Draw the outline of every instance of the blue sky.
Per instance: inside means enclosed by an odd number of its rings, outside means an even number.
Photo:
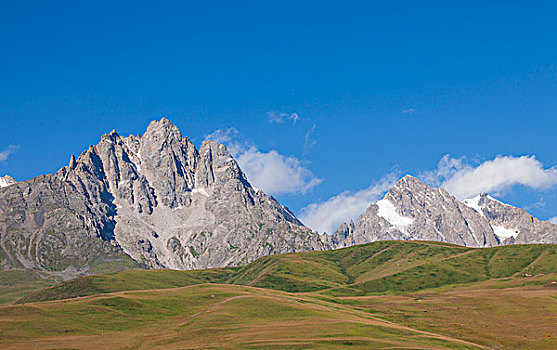
[[[54,171],[113,128],[123,135],[142,133],[151,120],[166,116],[197,144],[216,131],[230,143],[241,146],[237,156],[265,183],[264,173],[255,173],[258,165],[273,164],[290,168],[301,183],[271,187],[277,198],[302,216],[307,205],[324,203],[341,193],[349,197],[381,184],[392,176],[410,173],[442,185],[435,172],[442,157],[460,163],[451,173],[470,171],[498,157],[512,157],[504,175],[532,167],[532,173],[512,178],[494,190],[502,200],[525,208],[543,219],[557,216],[557,187],[553,178],[557,159],[557,2],[549,1],[389,2],[307,2],[295,1],[123,2],[26,2],[3,3],[0,12],[0,174],[10,174],[19,180]],[[535,157],[538,163],[511,161],[521,156]]]

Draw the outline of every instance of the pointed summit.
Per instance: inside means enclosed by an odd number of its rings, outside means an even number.
[[[399,198],[402,196],[407,196],[412,194],[421,193],[425,193],[433,191],[440,191],[425,184],[419,180],[415,177],[408,174],[400,179],[387,193],[384,198]]]
[[[70,170],[76,169],[75,168],[77,163],[76,160],[75,156],[72,154],[70,158],[70,161],[68,166]]]
[[[200,150],[165,117],[150,123],[143,136],[121,137],[115,130],[103,136],[100,142],[81,154],[79,158],[72,156],[68,165],[53,174],[32,179],[21,184],[29,188],[14,200],[9,197],[13,191],[0,190],[0,223],[6,222],[23,208],[33,208],[33,215],[24,215],[23,220],[13,224],[19,229],[10,230],[6,239],[14,241],[29,241],[32,234],[33,242],[45,252],[62,255],[77,264],[74,270],[80,272],[96,262],[125,257],[137,267],[188,269],[229,266],[244,264],[267,254],[319,250],[328,247],[317,234],[302,225],[288,209],[273,198],[253,189],[238,164],[222,144],[204,141]],[[38,254],[30,256],[29,249],[21,247],[13,267],[25,266],[45,270],[52,268],[51,261]],[[6,255],[4,248],[0,246],[0,255]],[[33,226],[33,231],[22,229]]]
[[[394,186],[395,187],[405,187],[412,186],[410,187],[421,186],[425,186],[429,187],[415,177],[409,174],[405,174]]]
[[[388,191],[384,198],[369,207],[365,214],[361,216],[355,225],[354,232],[349,239],[358,244],[379,240],[427,240],[448,242],[466,246],[480,247],[497,245],[498,241],[485,218],[471,210],[462,210],[463,204],[443,189],[430,187],[411,175],[405,175]]]
[[[160,129],[173,129],[178,130],[178,128],[171,122],[170,122],[167,118],[163,117],[159,120],[154,120],[148,125],[146,133],[150,131],[149,130],[153,128]]]
[[[180,142],[184,139],[188,139],[183,137],[179,129],[172,123],[167,119],[163,117],[159,121],[155,120],[150,123],[142,137],[143,138],[151,139],[153,141],[157,143],[167,141],[175,140]]]

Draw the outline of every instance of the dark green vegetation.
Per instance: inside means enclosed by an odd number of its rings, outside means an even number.
[[[267,256],[243,267],[192,271],[158,270],[132,270],[78,278],[36,291],[19,300],[18,305],[0,307],[0,347],[27,348],[124,348],[342,348],[401,348],[407,346],[420,349],[457,348],[557,348],[557,245],[519,245],[480,249],[467,248],[443,243],[384,241],[338,250]],[[21,272],[18,278],[25,280],[26,273]]]

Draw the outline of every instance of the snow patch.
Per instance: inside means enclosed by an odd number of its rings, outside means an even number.
[[[469,207],[473,209],[483,216],[484,216],[482,209],[483,208],[479,205],[479,201],[481,197],[481,195],[478,195],[478,196],[471,198],[463,200],[463,203]]]
[[[482,206],[479,205],[479,202],[483,194],[480,194],[475,197],[463,200],[462,202],[469,207],[475,210],[483,216],[485,216],[482,210]],[[498,203],[503,205],[513,207],[510,205],[502,202],[494,198],[489,195],[485,195],[487,199]]]
[[[11,178],[11,177],[7,175],[3,177],[0,177],[0,188],[7,187],[16,183],[16,181]]]
[[[494,232],[498,237],[503,238],[507,238],[511,237],[515,238],[517,237],[519,233],[517,230],[509,229],[499,226],[492,225],[492,228]]]
[[[392,202],[387,199],[382,199],[375,203],[378,207],[378,213],[377,211],[378,216],[382,217],[392,225],[404,233],[405,228],[413,223],[414,219],[403,216],[396,212],[396,207]]]
[[[131,155],[130,160],[133,166],[136,168],[137,172],[141,173],[142,169],[141,168],[142,159],[141,154],[141,148],[139,148],[137,153],[133,151],[131,147],[128,142],[128,139],[125,139],[125,144],[127,147],[128,154]]]
[[[134,153],[135,159],[136,157],[135,162],[132,158],[132,164],[136,167],[137,171],[141,173],[142,169],[140,164],[142,163],[141,152],[141,150],[139,150],[138,153]]]

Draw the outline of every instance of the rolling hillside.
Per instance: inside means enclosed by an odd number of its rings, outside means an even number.
[[[315,348],[448,349],[526,349],[557,348],[557,245],[521,245],[476,249],[442,243],[385,241],[331,251],[321,251],[264,257],[244,267],[187,271],[165,270],[134,270],[77,278],[31,293],[13,305],[0,307],[0,347],[9,349],[44,348],[115,349],[248,348],[306,349]]]
[[[174,288],[203,283],[218,283],[243,285],[292,292],[316,292],[320,294],[336,296],[360,296],[381,293],[395,293],[410,292],[449,285],[476,282],[507,277],[520,277],[524,274],[531,275],[557,273],[557,245],[517,245],[477,249],[436,242],[383,241],[331,251],[321,251],[267,256],[243,267],[189,271],[167,270],[131,270],[107,274],[81,277],[40,290],[21,299],[17,303],[63,299],[88,295],[133,290]]]

